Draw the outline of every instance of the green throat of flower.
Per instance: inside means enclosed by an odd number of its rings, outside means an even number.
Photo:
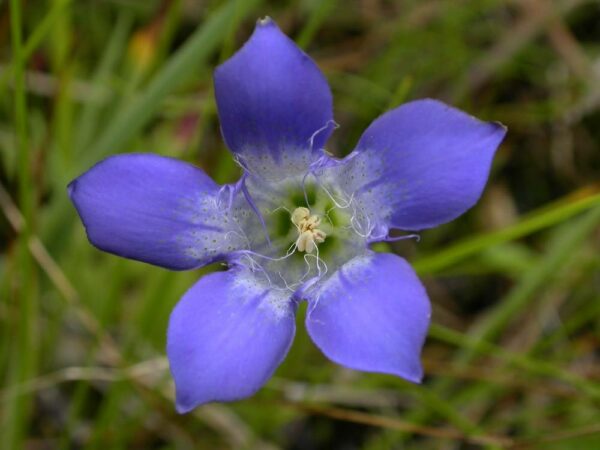
[[[330,193],[319,185],[309,184],[302,189],[299,184],[294,183],[285,190],[286,194],[282,195],[280,206],[274,210],[266,211],[265,218],[270,237],[278,250],[277,257],[293,252],[292,260],[298,260],[303,266],[307,260],[305,256],[311,257],[308,261],[322,261],[335,266],[342,260],[346,260],[357,252],[359,248],[364,248],[364,241],[353,229],[351,221],[353,213],[351,207],[341,207],[339,202],[333,200]]]
[[[305,282],[309,282],[308,286],[315,286],[314,282],[334,272],[345,263],[366,250],[366,238],[356,232],[353,220],[357,214],[355,205],[351,201],[343,202],[337,198],[344,198],[343,193],[336,193],[332,187],[314,183],[303,183],[302,179],[283,180],[278,187],[277,201],[259,204],[259,208],[268,239],[262,240],[257,230],[253,247],[240,253],[245,256],[238,262],[253,270],[274,288],[295,291]]]

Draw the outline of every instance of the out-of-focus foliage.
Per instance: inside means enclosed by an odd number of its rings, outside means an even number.
[[[0,449],[33,449],[461,449],[482,448],[600,449],[600,367],[599,363],[600,289],[600,5],[595,0],[392,0],[200,1],[184,0],[10,1],[0,5]],[[187,416],[176,415],[172,403],[173,391],[164,354],[166,324],[172,306],[202,272],[173,273],[99,252],[90,245],[65,193],[68,181],[103,157],[119,152],[141,151],[173,156],[198,164],[220,182],[235,180],[239,173],[220,136],[212,88],[212,70],[246,40],[257,18],[268,14],[318,61],[333,89],[338,128],[327,149],[341,156],[349,152],[366,126],[381,113],[411,99],[434,96],[488,120],[505,122],[510,132],[496,158],[490,182],[479,205],[456,222],[421,234],[421,241],[392,244],[390,249],[412,260],[424,279],[434,306],[433,324],[423,356],[427,377],[420,387],[389,376],[352,372],[328,362],[310,342],[302,326],[304,311],[300,309],[297,341],[273,380],[256,397],[233,404],[204,406]]]

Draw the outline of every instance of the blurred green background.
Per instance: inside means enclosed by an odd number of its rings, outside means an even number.
[[[0,416],[0,449],[368,449],[600,449],[600,2],[580,0],[300,0],[288,1],[96,0],[0,1]],[[396,242],[389,248],[413,262],[427,286],[434,307],[433,322],[423,356],[427,378],[421,387],[390,376],[352,372],[327,361],[310,342],[303,328],[304,307],[300,308],[298,335],[289,357],[257,396],[234,404],[211,404],[183,417],[174,413],[173,390],[164,351],[167,320],[172,307],[203,271],[174,273],[102,253],[91,246],[66,195],[66,183],[103,157],[119,152],[141,151],[173,156],[199,165],[220,182],[235,180],[239,174],[221,139],[213,95],[212,71],[250,36],[256,19],[269,14],[322,67],[334,92],[336,120],[340,123],[327,149],[341,156],[349,152],[368,123],[387,110],[413,98],[437,97],[484,119],[502,121],[510,131],[496,158],[491,178],[480,204],[457,221],[421,234],[421,242]]]

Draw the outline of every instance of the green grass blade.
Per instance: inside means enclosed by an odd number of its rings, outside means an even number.
[[[560,368],[553,364],[526,356],[518,354],[505,350],[501,347],[493,344],[486,340],[461,333],[438,324],[432,324],[429,335],[434,338],[459,347],[464,350],[467,349],[474,354],[476,353],[485,355],[500,359],[509,364],[513,365],[533,374],[564,382],[570,384],[595,400],[600,401],[600,387],[594,383],[589,381],[584,378]]]
[[[52,3],[52,7],[44,18],[23,45],[21,56],[23,60],[27,60],[44,40],[56,22],[61,16],[65,7],[69,4],[71,0],[59,0]],[[8,67],[0,76],[0,91],[4,88],[5,84],[11,77],[14,73],[13,67]]]
[[[11,34],[11,42],[13,55],[14,91],[14,119],[17,142],[18,162],[18,179],[19,203],[24,215],[23,231],[18,238],[17,269],[15,273],[17,290],[11,297],[15,299],[12,309],[16,315],[10,326],[14,341],[8,367],[8,380],[11,385],[23,382],[34,376],[37,362],[37,326],[36,271],[29,252],[29,242],[32,230],[35,196],[35,189],[32,183],[31,170],[31,154],[28,141],[27,128],[27,106],[25,88],[25,68],[26,60],[23,51],[21,5],[20,0],[12,0],[10,4]],[[29,395],[12,398],[5,407],[9,413],[2,416],[2,425],[0,429],[1,443],[6,450],[15,450],[23,448],[23,441],[29,421],[33,398]]]
[[[600,207],[596,207],[579,219],[563,227],[564,232],[557,235],[555,239],[548,244],[548,249],[544,258],[522,278],[521,282],[498,304],[497,308],[481,321],[471,335],[474,339],[494,340],[506,326],[512,318],[518,315],[534,298],[534,294],[563,267],[566,261],[588,236],[591,232],[597,228],[600,221]],[[466,360],[471,353],[467,351],[461,359]]]
[[[235,20],[241,12],[248,14],[261,0],[251,0],[243,4],[244,11],[238,10],[239,2],[231,0],[210,16],[203,26],[196,31],[155,76],[141,95],[135,99],[117,114],[109,126],[102,134],[96,144],[86,153],[88,166],[107,154],[124,150],[130,139],[134,137],[159,109],[165,97],[184,82],[194,77],[198,69],[208,58],[228,32],[230,21]]]
[[[332,10],[336,9],[337,0],[323,0],[318,2],[317,2],[301,32],[296,40],[297,45],[302,48],[306,48],[310,43],[321,25],[330,15]]]
[[[92,82],[92,86],[100,86],[106,84],[110,75],[114,72],[119,59],[126,47],[126,43],[132,23],[132,18],[128,11],[120,14],[116,22],[105,51],[95,72]],[[89,143],[96,129],[100,114],[103,106],[93,102],[88,102],[84,106],[81,112],[77,127],[75,141],[75,152],[81,152],[85,146]]]
[[[600,195],[596,187],[570,196],[524,218],[519,222],[512,226],[464,240],[432,255],[423,257],[413,263],[415,270],[421,274],[436,273],[457,263],[472,255],[492,246],[523,237],[540,230],[558,224],[583,211],[600,205]]]

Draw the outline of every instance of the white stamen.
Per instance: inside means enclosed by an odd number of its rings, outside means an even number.
[[[301,225],[300,225],[303,221],[307,220],[310,216],[310,212],[307,208],[303,207],[300,207],[295,209],[291,215],[291,221],[300,229]]]
[[[299,235],[296,242],[297,251],[311,253],[314,251],[318,244],[324,242],[327,234],[318,228],[321,222],[320,217],[314,215],[310,215],[309,209],[304,207],[298,207],[291,213],[291,220],[297,228]]]

